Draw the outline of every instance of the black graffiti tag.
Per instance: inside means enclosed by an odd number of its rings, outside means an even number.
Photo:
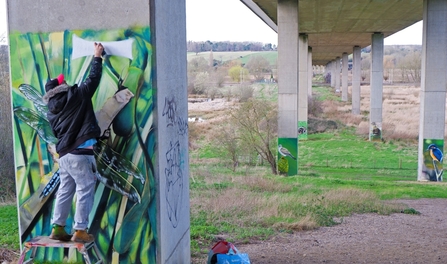
[[[184,119],[179,117],[177,121],[178,127],[178,134],[181,135],[187,135],[188,129],[188,121]]]
[[[181,163],[180,144],[178,140],[174,145],[171,141],[171,148],[167,151],[166,156],[167,166],[165,169],[166,187],[165,191],[167,206],[168,217],[172,224],[175,229],[178,225],[179,219],[178,220],[179,214],[181,198],[183,193],[183,174],[181,168]]]
[[[175,125],[176,117],[177,106],[174,95],[170,95],[172,96],[170,98],[166,97],[165,99],[165,103],[164,108],[162,114],[164,116],[166,116],[167,120],[167,126],[173,126]]]

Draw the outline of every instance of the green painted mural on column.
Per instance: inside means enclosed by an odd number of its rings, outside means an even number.
[[[382,127],[381,123],[373,122],[372,121],[370,128],[370,133],[369,135],[370,141],[381,141],[382,139]]]
[[[423,143],[423,150],[424,162],[422,170],[422,178],[417,180],[424,181],[442,181],[443,177],[443,154],[444,140],[440,139],[437,140],[433,139],[425,139]]]
[[[290,176],[297,175],[298,171],[298,159],[297,161],[298,153],[298,142],[297,138],[278,138],[278,160],[277,165],[279,174]]]
[[[56,139],[53,135],[46,117],[47,106],[41,102],[45,91],[45,83],[63,73],[68,84],[79,84],[88,76],[90,64],[93,58],[93,42],[102,42],[107,53],[104,57],[101,82],[92,100],[100,127],[104,136],[99,142],[94,150],[98,168],[98,181],[96,187],[94,205],[90,217],[89,233],[93,234],[106,263],[156,263],[156,212],[154,176],[154,161],[155,137],[153,116],[154,102],[153,96],[151,59],[152,55],[151,34],[149,27],[137,27],[134,28],[98,31],[86,30],[40,33],[10,33],[11,74],[14,129],[14,146],[16,173],[17,198],[19,209],[19,222],[21,244],[35,236],[48,236],[51,232],[51,217],[53,208],[54,196],[58,188],[58,158],[54,146]],[[35,259],[50,261],[82,261],[82,256],[74,251],[65,251],[61,248],[39,248]],[[66,231],[72,233],[70,225],[73,221],[74,211],[74,202],[67,222]]]
[[[298,139],[301,140],[306,140],[308,139],[308,135],[307,131],[308,129],[308,122],[306,121],[298,121]]]

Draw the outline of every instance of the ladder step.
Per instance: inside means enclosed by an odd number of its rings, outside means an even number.
[[[18,262],[19,264],[32,263],[35,256],[37,247],[56,247],[69,248],[73,248],[77,249],[77,251],[83,255],[84,259],[87,264],[91,264],[92,263],[88,255],[88,250],[93,249],[98,261],[94,263],[97,264],[104,263],[101,255],[97,246],[95,242],[84,243],[68,241],[68,242],[56,240],[53,240],[46,236],[39,236],[34,238],[24,243],[25,247]],[[32,250],[31,256],[29,260],[25,260],[26,255],[29,250]]]

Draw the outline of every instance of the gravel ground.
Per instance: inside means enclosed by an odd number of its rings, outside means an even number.
[[[332,227],[324,227],[311,231],[296,232],[292,234],[280,234],[266,241],[252,241],[247,244],[235,244],[239,251],[249,253],[251,264],[322,263],[393,263],[412,264],[447,263],[447,221],[446,217],[447,199],[422,199],[418,200],[396,200],[422,213],[419,215],[398,213],[386,216],[374,214],[357,214],[343,219],[343,223]],[[206,263],[207,257],[200,259],[193,259],[193,263]]]

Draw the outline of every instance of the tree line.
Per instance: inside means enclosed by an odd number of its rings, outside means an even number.
[[[193,52],[197,53],[210,51],[219,52],[244,51],[272,51],[277,50],[277,46],[270,43],[265,44],[260,42],[247,42],[249,41],[242,42],[220,41],[214,42],[208,41],[187,41],[187,52]]]

